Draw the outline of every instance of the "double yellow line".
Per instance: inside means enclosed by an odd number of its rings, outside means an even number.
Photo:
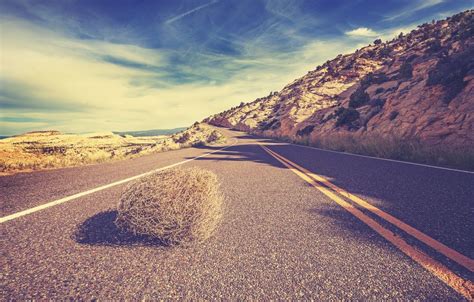
[[[458,276],[448,268],[423,252],[410,245],[403,239],[384,227],[376,221],[342,198],[346,198],[390,223],[452,260],[464,267],[472,272],[474,271],[474,260],[452,249],[438,241],[389,214],[381,210],[362,199],[333,184],[323,177],[317,174],[313,173],[260,144],[263,149],[272,156],[297,175],[366,224],[372,229],[394,245],[408,256],[455,290],[464,296],[469,300],[474,301],[474,285],[470,280],[466,280]]]

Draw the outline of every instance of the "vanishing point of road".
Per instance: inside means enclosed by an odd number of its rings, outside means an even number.
[[[1,253],[0,300],[50,299],[153,300],[174,299],[239,300],[370,300],[473,301],[474,215],[474,173],[391,161],[326,151],[254,137],[241,132],[222,129],[228,137],[228,145],[185,149],[149,155],[134,159],[80,167],[19,174],[0,177],[0,219]],[[136,177],[153,170],[177,165],[202,167],[217,173],[226,198],[223,221],[214,237],[203,244],[187,248],[164,247],[121,234],[113,224],[116,213],[114,209],[125,186]]]

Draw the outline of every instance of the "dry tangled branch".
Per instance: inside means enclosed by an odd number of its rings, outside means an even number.
[[[118,215],[115,223],[120,228],[133,232],[134,234],[147,235],[158,238],[167,244],[188,244],[194,242],[202,242],[212,235],[221,219],[223,198],[219,190],[219,185],[216,174],[199,168],[176,168],[158,172],[142,178],[128,186],[122,195],[118,207]]]

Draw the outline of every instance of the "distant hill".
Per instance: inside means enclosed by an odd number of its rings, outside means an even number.
[[[179,131],[184,128],[141,131],[119,132],[115,134],[110,131],[80,134],[66,134],[54,130],[34,131],[14,136],[0,140],[0,175],[13,174],[13,173],[64,167],[68,167],[132,158],[153,153],[179,149],[192,146],[200,146],[208,144],[220,143],[225,141],[224,135],[208,125],[196,123],[184,131]],[[170,136],[157,137],[160,135],[179,132]],[[145,137],[137,137],[137,136],[149,135]],[[133,134],[133,136],[125,135],[126,134]]]
[[[157,129],[138,131],[115,131],[112,133],[123,136],[124,135],[131,135],[135,137],[157,136],[166,135],[170,135],[183,131],[187,129],[186,127],[179,127],[181,128],[165,129]]]

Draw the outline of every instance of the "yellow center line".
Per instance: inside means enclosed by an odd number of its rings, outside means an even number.
[[[460,253],[438,241],[426,234],[405,223],[397,218],[383,211],[367,202],[359,197],[352,194],[328,181],[327,179],[308,170],[270,150],[272,152],[288,162],[293,166],[322,184],[334,190],[334,191],[351,200],[362,207],[370,211],[381,218],[391,223],[412,236],[454,261],[466,268],[472,272],[474,271],[474,260]]]
[[[330,182],[326,180],[321,184],[314,179],[313,173],[309,173],[303,172],[307,169],[300,170],[301,167],[264,146],[260,145],[264,150],[275,158],[290,170],[334,201],[346,210],[359,219],[384,238],[393,244],[400,250],[423,267],[469,300],[474,300],[474,285],[470,280],[465,280],[457,275],[444,265],[427,255],[423,252],[410,245],[400,237],[384,227],[355,207],[341,198],[328,188],[324,187],[322,184],[326,185]],[[311,176],[307,174],[313,174]]]

